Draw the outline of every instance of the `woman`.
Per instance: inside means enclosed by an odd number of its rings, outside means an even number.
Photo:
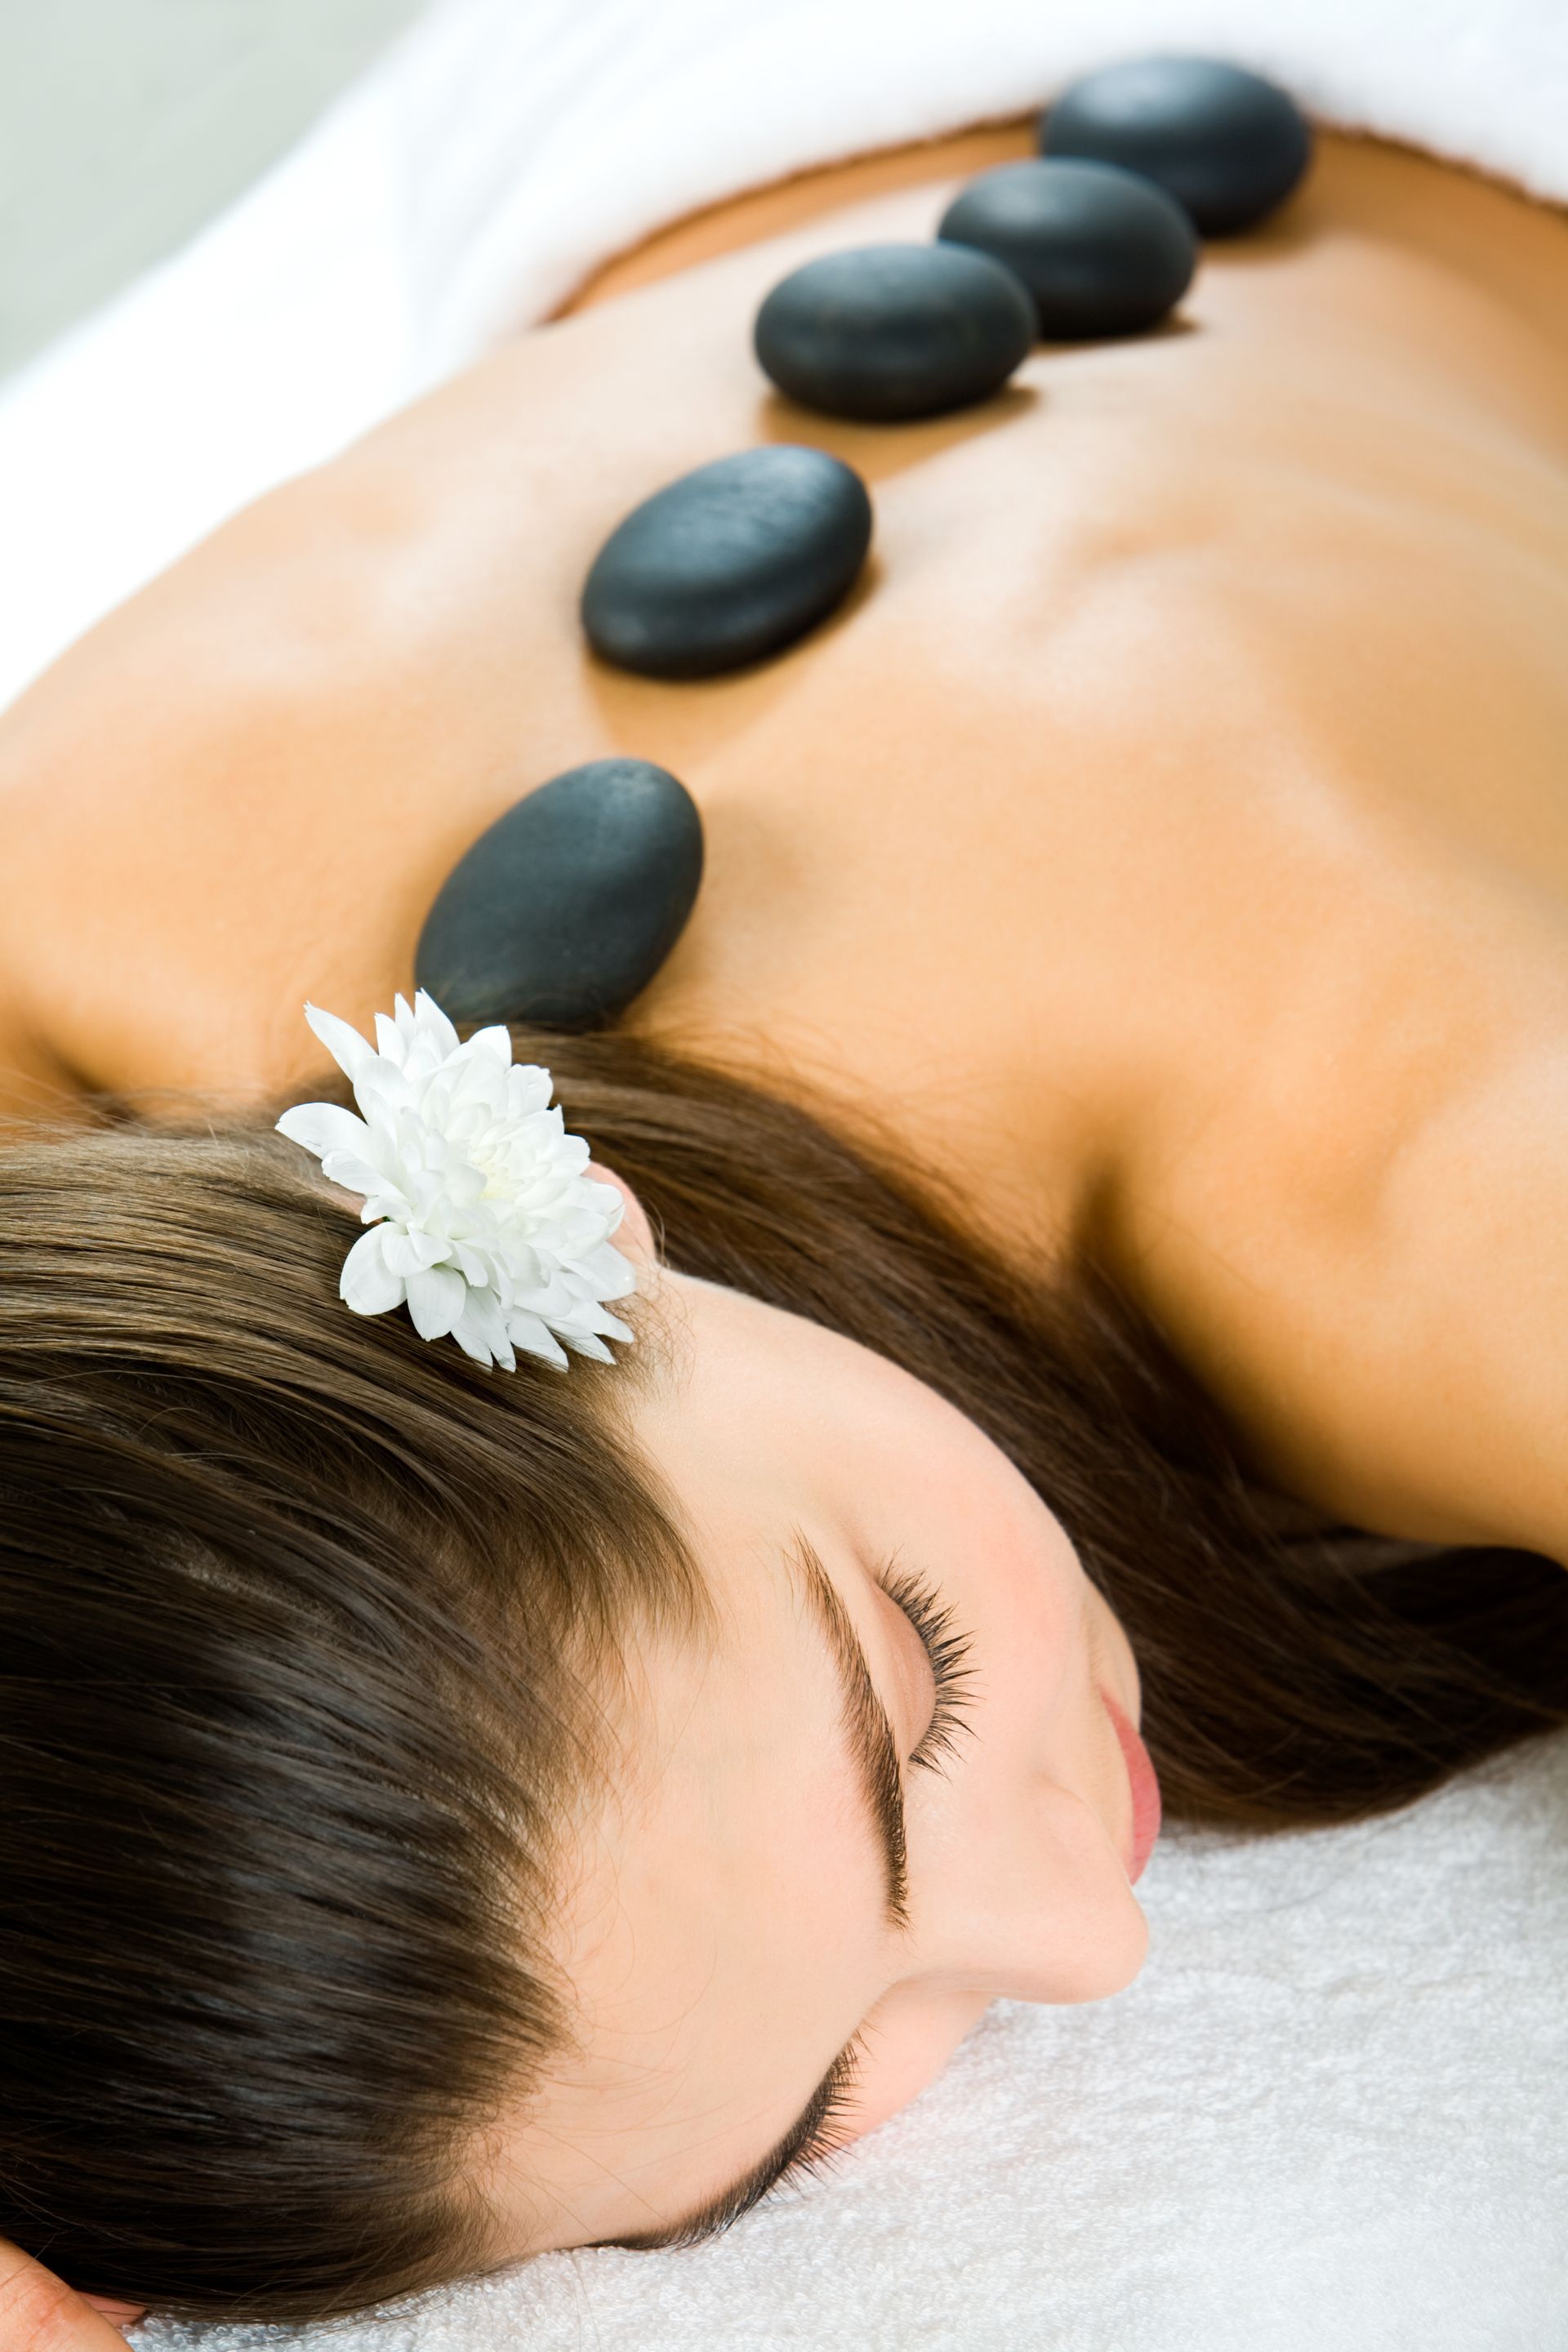
[[[1100,1999],[1140,1967],[1139,1826],[1119,1717],[1142,1720],[1173,1815],[1271,1827],[1386,1811],[1505,1743],[1568,1719],[1558,1143],[1568,1011],[1561,745],[1568,226],[1454,170],[1338,140],[1274,226],[1206,259],[1178,322],[1142,341],[1040,353],[984,409],[898,431],[833,425],[768,396],[747,352],[757,299],[810,252],[930,231],[958,179],[1027,148],[1022,127],[852,167],[710,216],[614,273],[589,301],[239,520],[83,642],[6,719],[0,768],[5,872],[3,1318],[8,2012],[5,2230],[82,2288],[195,2313],[308,2317],[552,2246],[689,2238],[913,2095],[992,1998]],[[637,1342],[613,1363],[494,1373],[335,1297],[355,1212],[269,1124],[319,1069],[300,1000],[363,1020],[389,999],[441,874],[499,809],[552,772],[620,749],[674,768],[703,807],[710,873],[687,937],[614,1035],[519,1038],[621,1200]],[[654,486],[766,436],[837,450],[872,486],[879,546],[864,593],[784,660],[705,686],[653,685],[585,659],[574,596],[605,530]]]

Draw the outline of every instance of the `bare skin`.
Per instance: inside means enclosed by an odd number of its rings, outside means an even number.
[[[9,2242],[0,2240],[0,2344],[5,2352],[124,2352],[119,2328],[142,2317],[141,2308],[110,2299],[82,2295]]]
[[[1308,191],[1260,235],[1212,248],[1176,322],[1147,339],[1036,353],[1002,397],[962,416],[895,430],[839,425],[772,396],[749,355],[749,319],[768,285],[815,251],[929,233],[958,180],[1028,147],[1018,126],[820,174],[690,224],[607,273],[573,316],[500,352],[323,470],[266,499],[91,634],[0,725],[0,851],[9,880],[0,959],[0,1104],[22,1113],[86,1087],[148,1099],[191,1089],[252,1100],[310,1077],[305,996],[362,1023],[408,979],[419,921],[444,872],[483,825],[532,783],[583,759],[628,750],[672,766],[701,804],[710,856],[697,916],[631,1024],[885,1136],[961,1199],[976,1230],[1035,1271],[1091,1240],[1163,1321],[1279,1480],[1326,1509],[1404,1535],[1531,1543],[1568,1560],[1568,221],[1460,173],[1378,145],[1328,139]],[[731,678],[676,688],[616,674],[586,656],[574,617],[580,579],[605,530],[651,488],[705,459],[764,438],[812,440],[858,467],[878,505],[874,563],[842,614],[784,658]]]

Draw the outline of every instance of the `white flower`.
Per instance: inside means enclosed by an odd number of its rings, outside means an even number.
[[[587,1176],[588,1143],[564,1132],[561,1108],[550,1107],[552,1075],[538,1065],[513,1066],[506,1027],[486,1027],[460,1045],[454,1026],[424,991],[412,1010],[398,995],[394,1017],[376,1015],[377,1051],[344,1021],[307,1004],[308,1023],[350,1079],[362,1117],[324,1102],[294,1106],[277,1122],[279,1131],[320,1159],[325,1177],[364,1199],[361,1221],[371,1227],[347,1254],[340,1293],[353,1312],[373,1316],[404,1305],[426,1340],[450,1334],[475,1361],[516,1370],[516,1349],[566,1367],[561,1341],[581,1353],[612,1362],[605,1338],[630,1340],[634,1334],[602,1304],[636,1290],[635,1270],[609,1241],[625,1208],[617,1191]]]

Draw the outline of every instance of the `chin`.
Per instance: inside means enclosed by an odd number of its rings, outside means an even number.
[[[873,2011],[862,2030],[865,2056],[861,2079],[842,2135],[847,2142],[866,2136],[915,2099],[941,2074],[958,2047],[990,2006],[993,1995],[973,1990],[940,1994],[918,1987],[896,1988]]]

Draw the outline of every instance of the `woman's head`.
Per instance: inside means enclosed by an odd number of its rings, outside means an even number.
[[[623,1763],[594,1813],[563,1905],[563,1960],[577,2008],[579,2042],[554,2061],[495,2148],[496,2251],[693,2233],[700,2217],[734,2211],[784,2158],[877,2122],[922,2086],[991,1998],[1076,2002],[1116,1992],[1138,1972],[1147,1932],[1129,1884],[1133,1826],[1127,1773],[1103,1693],[1137,1716],[1137,1676],[1127,1640],[1057,1521],[1015,1466],[964,1415],[904,1370],[845,1338],[728,1288],[646,1267],[641,1285],[660,1309],[661,1361],[633,1401],[633,1438],[668,1497],[712,1608],[709,1637],[635,1639]],[[831,2080],[836,2117],[818,2112]]]
[[[1091,1291],[1024,1285],[971,1248],[912,1183],[878,1171],[800,1112],[615,1038],[523,1043],[554,1066],[569,1124],[636,1192],[619,1244],[642,1255],[637,1345],[614,1363],[485,1372],[395,1316],[351,1317],[335,1295],[352,1213],[275,1137],[107,1130],[0,1150],[0,2229],[86,2288],[186,2312],[290,2319],[345,2309],[552,2244],[659,2238],[753,2189],[781,2154],[823,2137],[830,2093],[864,2128],[927,2080],[990,1997],[1092,2000],[1131,1980],[1145,1934],[1129,1884],[1130,1794],[1106,1700],[1142,1717],[1172,1813],[1264,1827],[1380,1811],[1561,1713],[1568,1681],[1562,1573],[1536,1601],[1489,1563],[1511,1671],[1502,1679],[1268,1540],[1221,1436],[1152,1337]]]

